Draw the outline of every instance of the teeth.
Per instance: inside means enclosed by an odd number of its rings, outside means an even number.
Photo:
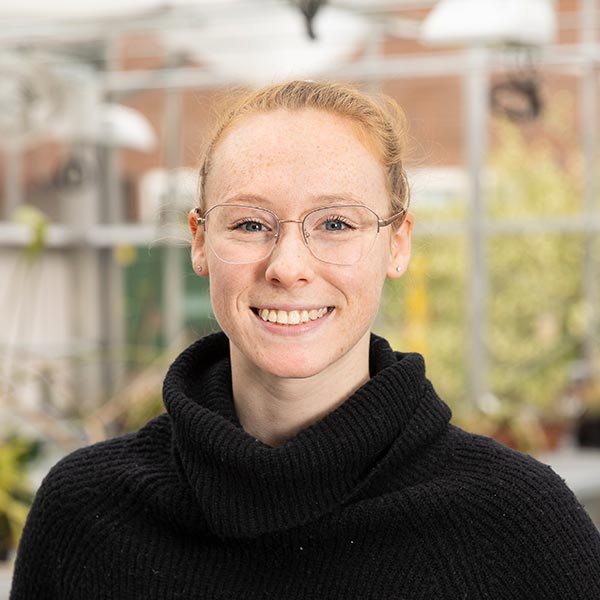
[[[324,316],[328,311],[327,306],[319,309],[303,310],[300,311],[296,310],[289,311],[269,309],[264,308],[258,310],[258,314],[263,321],[268,321],[274,323],[289,325],[294,325],[308,322],[310,320],[316,320]]]

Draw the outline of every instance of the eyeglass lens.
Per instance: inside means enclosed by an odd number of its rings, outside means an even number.
[[[369,252],[375,240],[378,229],[378,216],[368,208],[363,206],[334,206],[315,209],[307,214],[302,223],[304,239],[315,258],[328,263],[343,265],[355,264]],[[280,229],[279,221],[273,213],[265,209],[240,205],[217,205],[206,213],[206,228],[207,242],[217,256],[225,262],[236,264],[248,264],[260,261],[268,257],[276,245]]]

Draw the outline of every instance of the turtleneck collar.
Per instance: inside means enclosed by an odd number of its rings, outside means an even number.
[[[370,351],[370,380],[339,407],[277,448],[270,447],[253,438],[241,428],[233,406],[228,340],[224,334],[214,334],[198,341],[182,353],[169,369],[163,387],[164,402],[173,424],[173,451],[182,476],[189,486],[212,532],[220,537],[246,538],[277,531],[283,531],[316,519],[359,496],[372,483],[389,460],[398,460],[440,435],[446,429],[450,416],[449,409],[438,399],[426,378],[424,362],[420,355],[393,352],[385,340],[372,335]]]

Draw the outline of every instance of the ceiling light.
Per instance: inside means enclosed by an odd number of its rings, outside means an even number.
[[[552,42],[556,32],[557,23],[551,0],[440,0],[432,9],[424,21],[421,30],[421,41],[434,45],[486,45],[509,44],[542,45]]]
[[[153,150],[157,144],[157,136],[148,119],[140,112],[130,107],[114,103],[104,103],[100,109],[100,117],[96,133],[97,143],[112,146],[146,152]]]
[[[288,78],[313,76],[325,71],[352,57],[369,33],[368,23],[360,16],[348,11],[325,5],[316,14],[313,25],[316,39],[310,39],[307,34],[304,17],[295,6],[282,4],[269,6],[268,10],[261,11],[255,6],[241,5],[234,15],[208,15],[201,29],[170,31],[163,34],[162,38],[169,51],[187,53],[220,75],[241,82],[257,84]]]

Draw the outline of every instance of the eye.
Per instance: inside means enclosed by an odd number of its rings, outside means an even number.
[[[251,218],[246,218],[234,224],[231,229],[235,231],[237,230],[250,233],[257,233],[261,232],[270,231],[270,229],[268,226],[261,222]]]
[[[329,217],[323,221],[323,228],[327,231],[331,231],[333,232],[338,231],[342,231],[346,229],[353,229],[352,225],[343,217],[333,216]]]

